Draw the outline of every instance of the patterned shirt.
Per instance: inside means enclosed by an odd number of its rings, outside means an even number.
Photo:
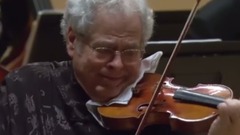
[[[0,91],[0,135],[133,135],[135,131],[114,131],[108,130],[99,125],[97,122],[89,112],[86,107],[86,103],[89,99],[88,95],[84,91],[82,87],[77,82],[74,76],[71,61],[64,61],[62,62],[46,62],[29,64],[8,74],[2,84]],[[165,126],[153,125],[155,126],[150,126],[144,129],[141,135],[156,135],[174,135],[170,131],[170,126]]]

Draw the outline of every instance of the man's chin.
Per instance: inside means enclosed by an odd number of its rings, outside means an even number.
[[[116,97],[123,91],[123,87],[117,86],[105,86],[100,85],[96,86],[96,89],[95,89],[97,93],[100,93],[97,95],[102,95],[103,96],[107,94],[110,100],[110,98],[112,98]]]

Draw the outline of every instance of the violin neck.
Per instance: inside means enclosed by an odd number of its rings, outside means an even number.
[[[211,107],[217,108],[217,105],[222,102],[224,101],[224,99],[219,97],[213,96],[208,95],[199,93],[193,92],[186,90],[178,89],[180,90],[176,90],[173,97],[175,99],[186,102],[195,103],[208,106]]]

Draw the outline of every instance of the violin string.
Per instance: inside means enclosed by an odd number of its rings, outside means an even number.
[[[169,68],[172,63],[173,59],[176,55],[180,48],[180,45],[182,41],[185,37],[189,29],[194,17],[195,17],[200,0],[197,0],[190,13],[186,22],[180,35],[173,51],[166,65],[162,75],[154,91],[154,93],[145,112],[136,131],[135,134],[135,135],[139,135],[142,130],[144,127],[144,126],[146,119],[148,116],[155,100],[159,92],[161,92],[162,95],[164,93],[160,91],[161,89],[159,88],[161,88],[166,76],[167,71],[168,73]]]

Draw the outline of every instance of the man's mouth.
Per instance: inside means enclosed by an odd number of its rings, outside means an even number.
[[[120,84],[122,82],[123,78],[123,77],[118,76],[120,77],[113,76],[115,77],[111,76],[103,76],[105,75],[102,76],[103,80],[102,81],[109,83],[111,85],[116,86]]]

